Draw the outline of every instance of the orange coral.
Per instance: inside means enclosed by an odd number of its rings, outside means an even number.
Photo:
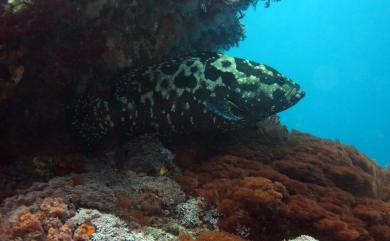
[[[89,238],[94,232],[95,234],[96,229],[93,225],[83,224],[81,224],[81,228],[83,229],[84,234],[88,236]]]
[[[92,225],[86,224],[80,224],[82,225],[78,226],[74,233],[74,240],[77,241],[83,241],[90,240],[91,236],[96,232],[96,228]]]

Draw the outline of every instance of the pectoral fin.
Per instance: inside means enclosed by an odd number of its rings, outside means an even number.
[[[229,121],[238,121],[242,119],[240,116],[236,115],[231,111],[231,107],[228,101],[224,99],[220,99],[216,97],[209,97],[207,101],[206,100],[207,108],[208,110],[213,113]]]

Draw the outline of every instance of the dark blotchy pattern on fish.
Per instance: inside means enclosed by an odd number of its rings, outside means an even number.
[[[284,110],[297,103],[304,95],[299,86],[273,69],[265,65],[243,59],[230,57],[222,54],[205,52],[172,59],[144,68],[134,69],[114,82],[114,96],[112,100],[105,100],[90,96],[81,98],[72,109],[72,128],[77,139],[86,145],[93,145],[98,142],[112,129],[131,136],[135,134],[146,133],[156,133],[163,136],[175,134],[197,132],[205,132],[215,130],[225,130],[252,123]]]

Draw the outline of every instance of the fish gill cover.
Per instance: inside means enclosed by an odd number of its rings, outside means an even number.
[[[390,174],[354,148],[298,132],[289,132],[274,114],[296,104],[304,95],[299,86],[269,66],[217,53],[236,45],[244,36],[244,26],[239,22],[244,10],[261,1],[219,0],[154,1],[150,0],[28,0],[0,0],[0,191],[0,240],[132,240],[185,241],[228,240],[279,241],[307,234],[323,241],[386,241],[390,239]],[[171,131],[173,122],[181,123],[168,114],[177,103],[188,109],[184,130],[195,130],[193,123],[207,123],[203,135],[193,134],[167,142],[147,134],[127,139],[121,144],[109,145],[86,155],[77,151],[66,123],[72,124],[74,132],[93,138],[117,127],[120,133],[131,132],[137,103],[148,104],[137,113],[144,118],[135,121],[141,133],[166,124]],[[232,128],[221,135],[213,135],[211,129],[226,122],[237,124],[251,120],[249,128]],[[195,104],[199,104],[210,116],[199,122]],[[72,114],[67,122],[66,109]],[[267,8],[272,1],[262,1]],[[152,108],[152,104],[165,104]],[[302,240],[315,240],[302,236]],[[158,123],[152,117],[159,116]]]

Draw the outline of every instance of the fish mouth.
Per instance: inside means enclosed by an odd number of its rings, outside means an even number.
[[[296,97],[298,101],[302,99],[304,97],[305,97],[306,94],[305,91],[304,91],[300,89],[298,89],[297,92],[298,93],[294,96]]]
[[[297,85],[292,88],[291,89],[287,94],[286,92],[286,98],[289,102],[294,104],[296,103],[303,98],[306,94],[300,87],[301,86]]]

